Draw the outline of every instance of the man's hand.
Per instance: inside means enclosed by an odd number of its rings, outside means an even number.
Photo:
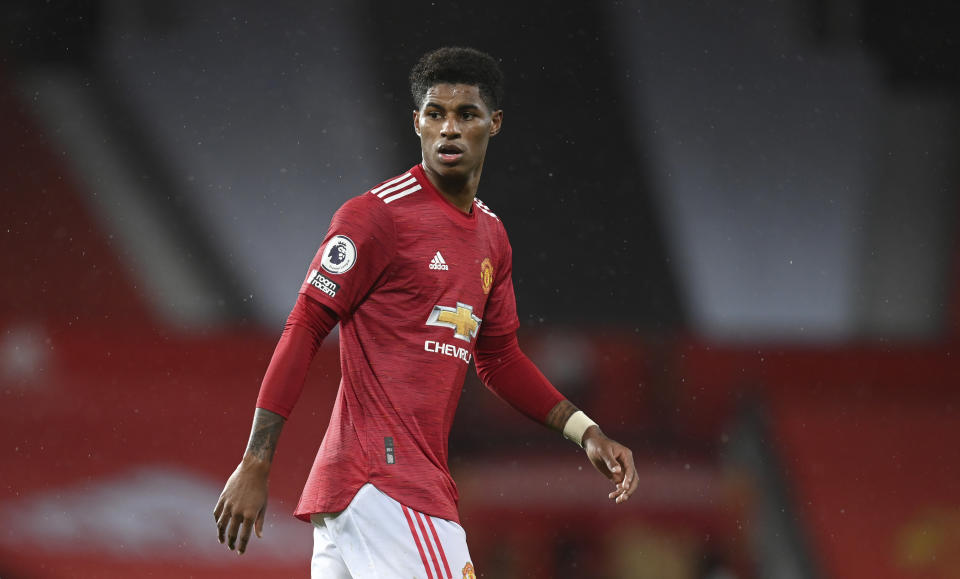
[[[628,448],[604,435],[596,425],[589,427],[584,433],[582,440],[583,446],[588,458],[597,470],[616,485],[616,489],[607,496],[613,500],[617,503],[625,502],[636,489],[639,483],[632,453]]]
[[[251,529],[255,529],[257,536],[261,538],[268,497],[268,469],[245,458],[229,478],[221,494],[213,514],[218,527],[218,540],[222,544],[226,538],[228,547],[232,550],[236,547],[238,555],[244,553],[251,534]]]
[[[255,528],[258,537],[262,537],[262,531],[267,502],[269,470],[276,445],[285,420],[281,415],[257,407],[247,448],[240,464],[228,480],[221,494],[213,514],[217,523],[219,543],[223,543],[226,535],[228,546],[232,551],[236,545],[238,554],[244,554],[251,534],[251,528]],[[239,544],[236,543],[239,531]]]

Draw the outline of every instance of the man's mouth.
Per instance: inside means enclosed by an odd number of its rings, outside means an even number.
[[[459,160],[463,155],[463,151],[459,146],[451,144],[443,144],[438,147],[438,153],[442,161],[447,162],[453,162]]]

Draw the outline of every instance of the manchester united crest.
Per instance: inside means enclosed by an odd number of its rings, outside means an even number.
[[[475,569],[471,562],[467,562],[462,571],[462,575],[463,579],[476,579]]]
[[[480,275],[482,288],[484,294],[488,294],[490,291],[493,283],[494,273],[492,264],[489,258],[485,258],[482,262]]]

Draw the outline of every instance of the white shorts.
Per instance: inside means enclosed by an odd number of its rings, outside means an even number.
[[[475,572],[468,551],[465,532],[461,526],[451,521],[422,514],[405,506],[383,493],[370,483],[362,486],[346,509],[338,513],[320,513],[310,516],[314,527],[314,547],[310,575],[314,579],[475,579]]]

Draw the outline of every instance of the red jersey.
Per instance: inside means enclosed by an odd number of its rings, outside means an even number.
[[[345,203],[337,212],[300,290],[337,313],[341,322],[340,351],[342,378],[330,421],[295,514],[306,521],[315,512],[336,512],[346,508],[359,488],[367,481],[406,506],[430,515],[458,521],[457,490],[447,466],[449,431],[478,335],[513,334],[519,325],[512,281],[512,252],[502,222],[481,201],[475,200],[470,214],[465,214],[442,197],[418,166]]]

